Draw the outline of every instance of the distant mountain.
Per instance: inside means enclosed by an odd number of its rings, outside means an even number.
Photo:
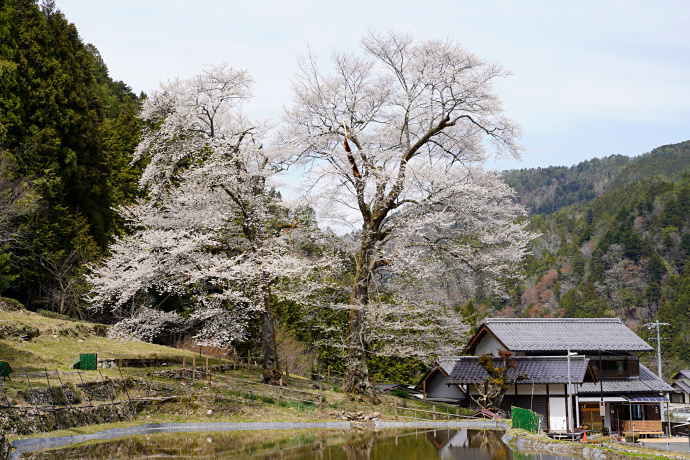
[[[682,143],[660,147],[649,153],[633,158],[614,156],[586,161],[575,166],[513,171],[506,172],[506,181],[517,190],[523,203],[532,209],[528,228],[541,236],[531,242],[531,254],[526,257],[519,277],[505,281],[506,296],[486,297],[481,292],[474,298],[471,310],[482,316],[517,317],[618,317],[647,340],[650,333],[643,324],[657,320],[669,324],[663,328],[662,355],[667,376],[690,363],[690,141]]]
[[[570,167],[555,167],[512,170],[504,173],[505,180],[517,193],[522,204],[526,206],[531,214],[550,214],[573,204],[585,204],[606,193],[647,178],[662,176],[674,180],[690,170],[690,140],[681,143],[663,146],[655,149],[648,153],[633,158],[621,155],[614,155],[599,159],[588,160]]]

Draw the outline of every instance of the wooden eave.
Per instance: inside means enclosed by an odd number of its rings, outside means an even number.
[[[433,375],[438,371],[443,374],[444,378],[449,378],[449,376],[440,365],[436,365],[429,370],[414,388],[416,390],[422,392],[423,390],[423,383],[429,379]],[[454,386],[463,394],[467,394],[467,392],[463,390],[460,386],[456,384],[451,384]]]
[[[592,382],[596,383],[597,381],[595,372],[592,367],[591,363],[592,363],[591,359],[587,366],[584,378],[583,379],[583,383],[586,382]]]
[[[481,340],[487,333],[491,335],[506,351],[510,351],[500,339],[484,324],[479,329],[471,339],[463,350],[462,355],[475,354],[476,347]]]
[[[449,376],[443,369],[440,365],[436,365],[426,372],[426,373],[423,377],[418,383],[415,387],[415,390],[421,391],[424,382],[428,380],[432,375],[436,373],[436,371],[440,371],[447,379]]]

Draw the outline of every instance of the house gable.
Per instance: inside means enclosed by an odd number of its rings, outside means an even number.
[[[486,325],[482,325],[470,340],[464,349],[462,354],[471,354],[475,355],[490,354],[498,358],[498,351],[503,350],[509,350],[501,341]]]

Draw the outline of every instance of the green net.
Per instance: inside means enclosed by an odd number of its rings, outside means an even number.
[[[539,427],[540,415],[530,410],[512,406],[511,410],[512,422],[513,428],[520,428],[534,433],[538,433]]]

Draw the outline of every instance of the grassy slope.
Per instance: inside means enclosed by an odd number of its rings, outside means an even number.
[[[260,395],[266,388],[256,384],[261,381],[261,369],[256,367],[247,368],[238,366],[236,370],[214,375],[214,382],[235,386],[231,390],[219,385],[197,381],[194,386],[194,396],[190,405],[186,399],[189,389],[189,381],[150,375],[150,369],[140,368],[102,369],[102,375],[119,380],[121,373],[141,383],[130,390],[130,397],[147,396],[148,382],[172,388],[167,394],[181,395],[183,399],[158,405],[140,414],[136,420],[102,425],[95,425],[52,432],[50,436],[70,435],[94,432],[118,426],[131,426],[144,423],[185,422],[274,422],[339,421],[336,415],[339,411],[372,413],[376,411],[384,414],[384,419],[394,419],[393,403],[430,411],[431,405],[415,400],[404,400],[386,395],[380,395],[380,402],[374,405],[366,400],[353,400],[339,391],[336,384],[319,383],[323,388],[324,404],[322,408],[301,404],[298,409],[297,402],[275,396],[272,401],[261,400]],[[15,371],[11,380],[3,384],[12,403],[28,406],[32,402],[21,400],[16,392],[29,388],[23,372],[43,371],[46,366],[49,372],[57,370],[69,372],[69,366],[81,352],[96,352],[100,358],[149,358],[170,359],[178,364],[167,365],[167,369],[179,368],[180,358],[186,355],[188,366],[193,356],[199,356],[187,351],[139,342],[119,342],[94,334],[94,324],[50,318],[32,312],[0,310],[0,327],[38,327],[41,333],[31,341],[21,341],[16,338],[0,339],[0,360],[8,360]],[[288,387],[318,395],[314,382],[300,378],[284,377]],[[47,388],[46,379],[35,375],[31,377],[32,387]],[[79,383],[79,375],[61,373],[62,382]],[[86,371],[81,374],[86,381],[100,380],[99,372]],[[258,393],[259,398],[252,400],[247,395],[250,390]],[[58,386],[57,379],[52,373],[50,379],[53,386]],[[285,391],[284,395],[299,398],[301,395]],[[44,437],[46,433],[37,433],[31,437]],[[438,410],[446,410],[445,406],[438,405]],[[217,364],[219,360],[213,358],[211,364]],[[116,399],[127,399],[123,394]],[[225,401],[216,401],[216,395]],[[9,436],[13,439],[26,436]]]
[[[25,310],[15,311],[0,311],[0,325],[18,328],[25,326],[38,329],[41,334],[30,341],[22,341],[14,337],[0,340],[0,360],[9,362],[15,372],[43,370],[46,366],[49,370],[67,370],[73,361],[79,357],[79,353],[97,353],[99,358],[158,358],[178,361],[184,356],[190,357],[195,355],[188,351],[140,342],[123,342],[97,336],[94,331],[94,324],[51,318]]]

